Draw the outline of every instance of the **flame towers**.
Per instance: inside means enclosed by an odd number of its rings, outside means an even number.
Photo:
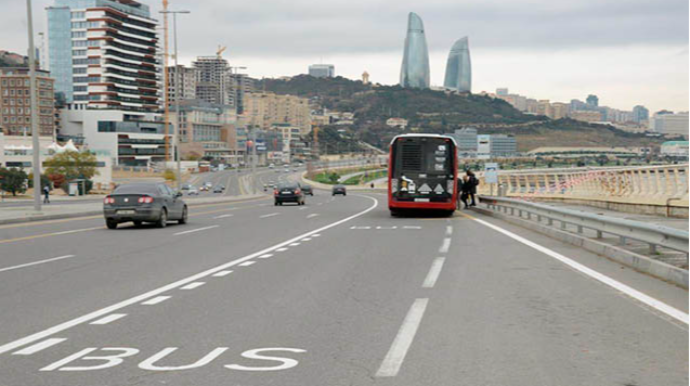
[[[408,18],[408,23],[407,34],[405,40],[404,53],[400,77],[400,84],[402,87],[415,88],[429,88],[430,84],[430,71],[428,51],[422,19],[416,14],[411,12]]]
[[[471,92],[471,63],[467,37],[463,37],[455,42],[451,49],[448,57],[444,83],[444,88],[455,90],[461,92]]]

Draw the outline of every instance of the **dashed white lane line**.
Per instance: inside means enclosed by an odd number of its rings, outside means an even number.
[[[275,255],[271,254],[265,254],[257,257],[263,259],[269,258]]]
[[[194,229],[190,230],[176,233],[173,234],[175,235],[180,235],[198,232],[201,231],[207,230],[220,227],[218,226],[220,225],[212,225],[214,226],[210,226]]]
[[[182,290],[191,290],[199,287],[205,284],[205,282],[195,282],[188,284],[180,288]]]
[[[278,252],[283,252],[288,250],[288,248],[279,248],[275,250]]]
[[[260,216],[259,218],[264,219],[262,218],[267,218],[279,215],[279,213],[270,213],[272,214],[268,214]]]
[[[73,257],[76,255],[64,255],[66,256],[61,256],[47,259],[18,265],[8,267],[0,269],[0,272],[9,271],[13,270],[27,267],[46,263],[54,261],[61,260]]]
[[[313,238],[319,237],[322,235],[318,234],[314,234],[310,236]]]
[[[309,238],[305,238],[300,241],[310,241],[313,239]]]
[[[301,210],[305,210],[309,208],[306,206],[303,207],[298,209]]]
[[[301,244],[298,242],[289,244],[291,246],[298,246]]]
[[[13,355],[31,355],[53,346],[67,340],[67,338],[50,338],[33,345],[25,348],[21,350],[14,352]]]
[[[409,229],[418,230],[423,228],[420,226],[403,226],[403,229]]]
[[[449,226],[446,227],[446,235],[448,236],[452,235],[453,231],[453,227],[449,225]]]
[[[215,219],[220,219],[232,217],[235,215],[233,214],[225,214],[223,215],[219,215],[221,216],[212,217]]]
[[[239,266],[245,267],[250,266],[256,263],[254,262],[256,261],[245,261],[247,262],[240,263]]]
[[[230,270],[225,270],[216,273],[211,276],[216,277],[223,277],[228,275],[234,271]]]
[[[433,288],[441,272],[445,259],[444,257],[437,257],[433,262],[429,271],[423,283],[422,288]]]
[[[116,314],[111,314],[90,323],[90,324],[95,325],[104,325],[110,323],[114,321],[122,318],[126,316],[128,314],[120,314],[114,313]]]
[[[552,250],[500,227],[480,219],[467,215],[462,215],[507,236],[519,242],[545,254],[596,280],[613,288],[639,301],[644,304],[685,324],[689,324],[689,314],[684,312],[626,285],[592,269]]]
[[[170,296],[158,296],[143,302],[142,305],[155,305],[165,301],[172,297]]]
[[[315,213],[311,214],[309,214],[309,215],[305,217],[308,219],[309,219],[319,216],[319,214]]]
[[[449,238],[444,238],[443,242],[440,248],[439,249],[439,253],[446,254],[444,253],[448,253],[450,247],[451,241],[451,239]]]
[[[391,377],[397,375],[401,367],[407,353],[412,343],[428,303],[428,298],[415,299],[415,301],[408,312],[401,327],[379,369],[376,374],[377,377]]]
[[[324,231],[340,225],[366,214],[377,208],[379,201],[371,196],[360,196],[373,201],[373,205],[355,214],[292,238],[243,257],[230,261],[157,288],[80,316],[70,320],[50,327],[7,343],[0,345],[0,355],[23,346],[27,345],[101,317],[123,308],[137,304],[143,304],[152,301],[153,297],[192,282],[237,265],[242,262],[250,260],[260,255],[271,252],[283,246],[308,236],[312,236],[318,232]],[[159,302],[167,299],[171,296],[164,296]]]

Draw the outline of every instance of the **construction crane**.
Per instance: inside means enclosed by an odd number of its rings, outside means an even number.
[[[225,51],[227,47],[225,46],[218,45],[220,46],[218,46],[217,55],[219,57],[221,57],[223,52]]]

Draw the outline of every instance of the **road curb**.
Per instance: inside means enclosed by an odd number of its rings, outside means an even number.
[[[48,215],[30,216],[22,218],[4,219],[0,219],[0,225],[4,225],[24,223],[55,220],[74,218],[86,217],[103,214],[103,209],[93,210],[70,213],[54,214]],[[208,202],[187,202],[188,207],[219,204],[248,201],[246,200],[258,199],[265,196],[261,195],[256,195],[240,198],[234,198],[209,200]]]
[[[601,256],[625,265],[638,271],[682,287],[688,290],[688,271],[621,248],[557,229],[525,220],[518,219],[499,213],[487,209],[475,207],[474,211],[502,220],[521,227],[529,229],[566,243],[577,246]]]

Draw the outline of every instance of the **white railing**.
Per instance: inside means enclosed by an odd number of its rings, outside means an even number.
[[[548,169],[537,169],[499,172],[497,184],[480,183],[479,194],[497,194],[508,197],[531,198],[551,198],[587,201],[599,201],[632,204],[688,207],[688,164],[672,165],[641,167]],[[480,175],[480,180],[484,183],[484,177]]]

